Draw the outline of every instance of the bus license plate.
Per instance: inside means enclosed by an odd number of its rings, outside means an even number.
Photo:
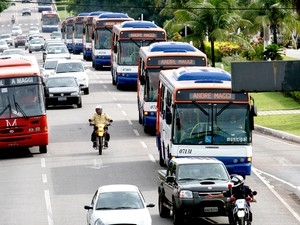
[[[65,97],[60,97],[59,96],[58,101],[66,101],[68,99]]]
[[[209,212],[207,213],[214,212],[218,212],[218,207],[204,207],[204,212]]]

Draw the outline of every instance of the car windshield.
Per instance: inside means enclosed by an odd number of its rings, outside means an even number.
[[[43,44],[44,43],[43,39],[40,39],[37,38],[33,39],[29,42],[32,44]]]
[[[55,54],[68,53],[68,49],[64,47],[56,46],[51,47],[53,46],[49,47],[48,52],[48,54]]]
[[[16,54],[21,55],[25,55],[25,52],[21,49],[10,49],[12,50],[7,50],[3,51],[2,55],[12,55]]]
[[[55,69],[57,64],[57,61],[46,61],[44,65],[44,69]]]
[[[223,164],[217,163],[205,163],[201,164],[184,164],[179,166],[178,171],[178,180],[207,180],[229,180],[229,177]]]
[[[47,80],[47,84],[45,85],[49,88],[58,87],[78,87],[78,86],[74,78],[72,77],[64,77],[62,78],[50,78]]]
[[[81,62],[71,62],[69,63],[62,63],[58,64],[56,69],[56,73],[60,73],[77,72],[83,72],[84,70],[84,68]]]
[[[1,35],[1,39],[8,38],[12,37],[9,35]]]
[[[140,209],[144,208],[142,200],[138,194],[139,193],[133,192],[106,192],[104,193],[100,193],[98,200],[96,204],[96,210],[113,210],[132,209]]]

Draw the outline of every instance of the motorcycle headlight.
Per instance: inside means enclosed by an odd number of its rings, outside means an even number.
[[[181,192],[180,190],[179,197],[180,198],[193,198],[193,195],[191,191],[186,190],[182,190]]]

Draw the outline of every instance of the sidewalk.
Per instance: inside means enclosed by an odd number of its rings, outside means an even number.
[[[300,136],[295,135],[280,131],[271,129],[266,127],[258,126],[260,125],[255,125],[255,131],[265,134],[269,135],[282,139],[298,143],[300,143]],[[260,111],[258,112],[258,116],[270,115],[287,114],[300,114],[300,110],[276,110],[272,111]]]

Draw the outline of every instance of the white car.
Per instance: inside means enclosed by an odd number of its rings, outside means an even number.
[[[1,40],[5,40],[9,46],[12,46],[13,45],[13,41],[12,36],[11,34],[1,34],[0,37]]]
[[[55,69],[57,65],[57,63],[59,59],[47,59],[44,63],[41,69],[40,68],[41,74],[41,75],[44,81],[47,80],[47,79],[50,75],[55,73]]]
[[[154,207],[154,204],[149,204],[147,205],[142,194],[139,190],[137,186],[133,185],[125,184],[117,184],[113,185],[107,185],[99,187],[94,196],[89,206],[84,206],[85,209],[88,210],[87,217],[87,224],[96,225],[126,224],[145,225],[152,225],[152,221],[150,213],[147,207]]]
[[[11,29],[11,34],[14,36],[20,35],[24,32],[22,32],[22,28],[19,26],[13,26],[12,31]]]
[[[29,29],[29,35],[34,34],[39,34],[40,32],[39,33],[39,28],[36,26],[30,26]]]
[[[77,59],[72,59],[70,60],[59,60],[57,63],[55,70],[55,75],[71,75],[77,78],[77,80],[81,88],[81,89],[86,95],[89,94],[89,78],[87,72],[89,72],[89,70],[86,70],[81,60]]]
[[[66,46],[64,45],[55,45],[53,46],[49,46],[43,53],[43,60],[56,58],[67,59],[71,59],[71,55],[68,50]]]
[[[23,49],[19,49],[13,48],[15,49],[8,49],[4,50],[2,54],[3,56],[6,55],[25,55],[25,50]]]
[[[5,40],[1,40],[0,38],[0,51],[1,53],[5,50],[9,49],[9,47],[6,41]]]

